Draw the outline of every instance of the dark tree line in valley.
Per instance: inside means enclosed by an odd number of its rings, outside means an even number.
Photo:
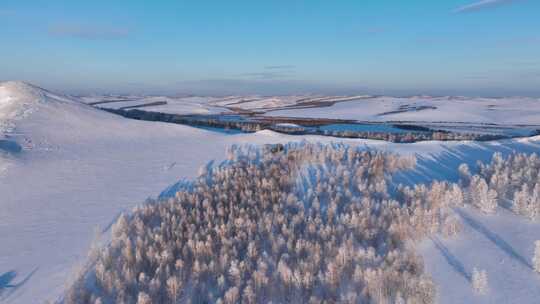
[[[127,110],[125,109],[118,109],[100,108],[103,110],[129,118],[141,120],[156,121],[188,125],[200,127],[218,128],[228,130],[236,130],[250,133],[267,129],[286,134],[297,135],[319,135],[336,137],[341,138],[355,138],[381,140],[399,143],[409,143],[434,140],[445,141],[473,140],[478,141],[488,141],[507,138],[509,136],[499,135],[456,132],[452,132],[441,130],[433,130],[424,127],[411,125],[394,125],[398,128],[407,131],[405,132],[364,131],[352,130],[323,130],[316,127],[324,125],[323,122],[317,123],[317,119],[313,119],[310,123],[315,127],[307,127],[299,126],[297,127],[285,126],[272,120],[269,116],[262,119],[258,119],[253,117],[246,119],[239,117],[234,118],[227,115],[184,115],[145,111],[136,109]],[[291,117],[291,121],[296,120]],[[281,122],[284,118],[279,119]]]

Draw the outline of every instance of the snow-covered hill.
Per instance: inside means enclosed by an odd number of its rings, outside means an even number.
[[[194,176],[200,166],[209,160],[223,158],[225,146],[234,141],[243,139],[184,126],[128,120],[93,108],[68,98],[22,83],[0,83],[3,125],[0,164],[4,164],[0,179],[0,300],[7,303],[40,303],[61,294],[69,277],[84,260],[97,228],[105,230],[117,214],[142,202],[149,196],[155,196],[178,179]]]
[[[301,95],[265,96],[254,95],[242,96],[212,97],[213,96],[182,96],[178,97],[162,96],[106,95],[104,96],[82,96],[78,98],[87,104],[105,108],[118,109],[140,108],[145,110],[175,114],[212,114],[227,113],[233,111],[262,112],[273,111],[288,108],[296,108],[326,106],[336,103],[364,98],[368,98],[371,96],[335,96]]]
[[[368,97],[369,96],[330,96],[308,95],[285,95],[283,96],[232,96],[225,98],[214,100],[209,103],[213,105],[231,109],[239,109],[251,111],[263,112],[276,110],[286,108],[306,107],[322,105],[329,105],[338,102],[340,102]]]
[[[222,161],[226,146],[233,144],[261,144],[303,140],[327,142],[339,141],[328,137],[295,137],[264,131],[252,134],[228,134],[208,131],[180,125],[130,120],[95,109],[76,99],[57,94],[20,82],[0,83],[0,168],[5,167],[0,174],[0,303],[39,303],[58,298],[85,258],[96,232],[106,231],[119,213],[130,209],[151,196],[155,196],[180,179],[194,177],[199,167],[211,160]],[[441,240],[441,244],[429,241],[422,244],[427,269],[434,277],[442,303],[501,303],[513,297],[520,303],[532,303],[540,297],[540,279],[522,269],[523,264],[517,256],[529,258],[533,239],[540,239],[538,224],[503,212],[491,217],[479,215],[473,210],[464,210],[471,219],[464,232],[455,240]],[[474,165],[477,160],[488,160],[496,150],[507,154],[514,150],[529,152],[540,152],[540,137],[487,143],[461,142],[426,142],[411,144],[396,144],[367,140],[338,140],[346,143],[405,154],[416,154],[420,160],[417,170],[398,178],[399,182],[410,183],[442,179],[457,180],[456,168],[462,161]],[[467,272],[476,265],[488,270],[492,284],[490,294],[482,298],[475,296],[456,266],[463,265]],[[335,104],[339,107],[356,101]],[[451,301],[458,294],[459,302]],[[518,299],[520,292],[527,295]],[[528,282],[519,284],[524,277]],[[516,113],[528,111],[516,109]]]
[[[325,118],[380,122],[395,121],[433,123],[445,123],[449,126],[455,128],[456,124],[465,123],[469,126],[475,124],[524,125],[540,126],[540,99],[528,97],[513,97],[497,98],[446,96],[441,97],[425,96],[400,97],[380,96],[330,96],[308,95],[288,95],[284,96],[240,96],[218,97],[177,97],[155,96],[102,96],[80,97],[86,103],[107,108],[120,109],[139,108],[143,110],[179,114],[218,114],[224,112],[247,112],[264,113],[268,116],[299,117],[308,118]]]
[[[402,121],[425,122],[451,122],[511,124],[527,124],[540,125],[540,99],[520,97],[506,98],[480,98],[458,97],[432,97],[428,96],[406,97],[384,97],[365,98],[336,103],[330,107],[320,107],[297,109],[285,109],[271,112],[267,115],[278,116],[286,116],[320,118],[335,118],[368,121]]]
[[[111,109],[142,109],[148,111],[162,112],[174,114],[218,114],[228,112],[228,109],[212,104],[212,102],[220,99],[216,97],[203,97],[195,96],[181,97],[159,96],[87,96],[79,97],[84,103],[99,107]]]
[[[73,98],[51,92],[23,82],[0,82],[0,123],[3,127],[0,136],[0,271],[0,301],[7,303],[38,303],[57,298],[65,290],[65,285],[83,263],[97,231],[106,231],[116,215],[141,203],[150,196],[155,196],[180,179],[194,177],[201,166],[212,160],[224,159],[226,146],[237,143],[274,143],[293,139],[270,132],[233,135],[199,129],[181,125],[130,120],[98,110]]]
[[[10,81],[8,82],[0,83],[0,135],[5,136],[12,132],[16,120],[20,120],[37,110],[45,106],[52,107],[59,103],[66,103],[66,99],[59,95],[55,95],[45,90],[23,82]]]

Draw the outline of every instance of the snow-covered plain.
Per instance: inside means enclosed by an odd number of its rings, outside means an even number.
[[[130,108],[138,108],[149,111],[162,112],[174,114],[217,114],[229,112],[229,110],[225,108],[213,105],[212,102],[219,99],[216,97],[201,97],[197,96],[183,97],[155,96],[88,96],[78,97],[82,102],[100,107],[113,109]]]
[[[500,124],[525,124],[540,125],[540,99],[536,98],[515,97],[511,98],[479,98],[457,97],[431,97],[427,96],[413,97],[386,97],[365,98],[336,103],[329,108],[322,107],[272,111],[267,115],[278,116],[286,116],[320,118],[333,118],[369,121],[396,121],[473,123]]]
[[[258,112],[262,113],[287,108],[298,108],[328,104],[363,98],[367,98],[370,96],[329,96],[307,95],[262,96],[255,95],[251,96],[229,96],[223,97],[201,96],[176,97],[162,96],[150,96],[118,95],[112,96],[108,95],[102,96],[97,95],[93,96],[81,96],[76,98],[88,104],[106,108],[117,109],[125,107],[138,107],[150,111],[155,111],[174,114],[217,114],[240,110]],[[166,103],[159,105],[147,105],[155,102]]]
[[[520,97],[496,98],[470,97],[442,97],[420,96],[409,97],[367,96],[326,96],[293,95],[285,96],[176,97],[154,96],[102,96],[80,97],[82,101],[89,104],[98,103],[100,107],[116,109],[124,107],[135,107],[155,102],[164,102],[168,104],[140,107],[145,110],[177,114],[216,114],[227,112],[243,110],[264,113],[268,116],[314,118],[326,118],[350,120],[380,122],[394,121],[413,122],[447,123],[452,127],[459,123],[474,124],[521,125],[540,126],[540,98]]]
[[[263,112],[289,107],[302,107],[311,106],[319,104],[339,102],[367,97],[368,96],[329,96],[307,95],[286,95],[284,96],[243,96],[239,97],[233,96],[216,100],[210,102],[211,105],[219,106],[224,108],[248,110],[252,111]]]
[[[38,303],[59,298],[69,280],[83,263],[96,232],[104,232],[120,212],[129,210],[150,196],[155,196],[180,179],[194,177],[199,167],[212,160],[220,161],[224,156],[225,147],[232,144],[261,144],[301,140],[329,142],[336,141],[405,154],[416,154],[419,160],[417,170],[399,175],[397,181],[405,183],[428,182],[434,179],[457,180],[457,165],[465,161],[473,167],[477,160],[488,161],[495,150],[507,154],[514,150],[526,152],[540,152],[540,138],[533,138],[482,143],[468,142],[424,142],[412,144],[396,144],[367,140],[339,140],[326,137],[296,137],[265,131],[252,134],[225,134],[178,125],[130,120],[100,111],[73,99],[23,83],[7,82],[0,85],[0,301],[8,303]],[[466,230],[455,239],[439,238],[422,242],[419,248],[425,259],[427,271],[432,274],[438,289],[440,303],[536,303],[540,295],[540,275],[534,274],[527,265],[532,255],[532,241],[540,238],[540,224],[515,216],[504,210],[493,216],[484,216],[465,208],[461,211]],[[488,270],[491,291],[485,296],[474,295],[466,278],[475,266]],[[524,107],[506,102],[510,121],[518,114],[531,113],[526,123],[540,123],[535,113],[535,100],[529,99]],[[347,112],[343,107],[349,104],[351,115],[362,113],[362,108],[354,105],[366,100],[337,103],[330,108],[320,108],[321,112],[339,117]],[[456,121],[490,119],[481,115],[455,117]],[[302,109],[298,116],[311,116],[303,113],[318,109]],[[446,103],[439,101],[439,108],[444,108]],[[474,103],[471,108],[482,108]]]
[[[322,119],[341,119],[361,122],[384,123],[399,123],[412,124],[438,130],[463,133],[510,136],[527,136],[538,133],[540,129],[540,99],[524,97],[493,98],[473,97],[440,97],[424,96],[402,97],[374,96],[329,96],[307,95],[292,95],[288,96],[249,96],[203,97],[199,96],[185,97],[139,96],[99,96],[79,97],[83,102],[101,107],[115,109],[130,109],[137,108],[141,110],[177,114],[197,114],[201,115],[231,113],[264,115],[268,117]]]

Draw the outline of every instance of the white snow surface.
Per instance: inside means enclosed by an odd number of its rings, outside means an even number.
[[[142,110],[175,114],[202,114],[206,115],[211,114],[217,114],[229,112],[226,108],[212,105],[211,102],[219,98],[213,97],[192,96],[184,97],[154,96],[88,96],[79,98],[87,104],[100,103],[96,105],[99,107],[114,109],[119,109],[125,107],[137,108]],[[165,103],[167,104],[150,105],[155,102]]]
[[[472,165],[478,160],[488,161],[495,150],[507,154],[514,150],[540,153],[540,137],[487,143],[463,142],[424,142],[412,144],[398,144],[369,140],[340,140],[327,137],[305,136],[289,136],[268,131],[251,134],[226,134],[179,125],[131,120],[100,111],[73,99],[20,82],[7,82],[0,85],[0,141],[0,179],[0,303],[41,303],[47,300],[56,300],[79,267],[85,262],[87,252],[97,232],[105,232],[120,212],[127,212],[150,196],[154,197],[178,180],[195,177],[199,167],[212,160],[222,161],[226,146],[233,144],[259,144],[306,140],[314,142],[341,142],[404,154],[417,154],[419,161],[417,170],[396,175],[396,181],[405,183],[428,182],[433,179],[456,180],[457,166],[464,161]],[[440,303],[537,303],[540,296],[540,275],[533,274],[524,261],[530,261],[533,239],[540,239],[540,225],[501,210],[498,215],[487,217],[470,210],[462,210],[467,219],[465,231],[456,239],[439,241],[452,254],[447,256],[430,240],[421,243],[420,251],[425,258],[427,271],[432,274],[438,287]],[[486,296],[475,296],[463,275],[458,272],[460,262],[467,273],[475,266],[488,270],[491,290]]]
[[[195,176],[198,168],[210,160],[223,158],[225,146],[235,141],[242,142],[244,137],[228,137],[222,134],[179,125],[136,121],[109,114],[78,102],[57,97],[37,88],[21,83],[2,83],[0,87],[2,94],[1,103],[9,106],[2,108],[2,123],[10,122],[10,129],[1,133],[10,144],[0,146],[0,162],[9,164],[0,176],[0,281],[1,292],[0,301],[8,303],[40,303],[47,299],[56,299],[79,264],[83,262],[97,226],[101,230],[107,228],[119,212],[129,210],[150,196],[155,196],[176,180]]]
[[[331,96],[309,95],[263,96],[248,96],[206,97],[197,96],[189,97],[147,96],[101,96],[81,97],[83,101],[88,103],[105,100],[116,102],[103,103],[98,106],[117,109],[128,106],[136,106],[159,101],[168,103],[164,105],[160,105],[141,107],[142,110],[163,112],[177,114],[216,114],[240,110],[254,111],[264,113],[268,116],[340,119],[379,122],[395,121],[412,122],[486,124],[513,125],[531,125],[540,126],[540,98],[520,97],[491,98],[479,97],[459,97],[446,96],[442,97],[424,96],[400,97],[378,96]]]
[[[259,111],[263,112],[280,109],[287,107],[306,106],[306,104],[317,103],[345,101],[368,97],[370,96],[331,96],[309,95],[294,95],[272,96],[256,96],[230,96],[225,98],[212,101],[210,104],[226,108],[237,108],[247,110]]]
[[[458,212],[464,223],[464,229],[456,238],[448,239],[437,237],[424,241],[420,246],[420,252],[423,256],[427,272],[431,274],[438,288],[438,304],[473,303],[477,304],[508,303],[531,304],[539,303],[540,295],[540,274],[533,272],[531,264],[534,248],[534,241],[540,239],[540,223],[529,221],[519,217],[507,210],[499,208],[497,214],[489,216],[483,215],[476,211],[466,208]],[[488,292],[484,295],[480,295],[474,292],[470,281],[474,267],[486,270],[488,275]]]
[[[280,116],[345,119],[367,121],[403,121],[426,122],[457,122],[480,123],[515,124],[527,124],[540,125],[540,99],[521,97],[493,98],[444,97],[417,96],[419,97],[379,97],[365,98],[336,103],[329,107],[278,110],[267,113],[267,115]]]

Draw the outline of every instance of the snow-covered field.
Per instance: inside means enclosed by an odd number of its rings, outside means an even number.
[[[85,258],[94,237],[107,229],[121,211],[129,210],[150,196],[154,197],[178,180],[195,176],[199,167],[210,161],[223,159],[225,148],[232,144],[261,144],[303,140],[329,142],[338,140],[326,137],[296,137],[265,131],[252,134],[228,134],[203,130],[180,125],[130,120],[100,111],[76,100],[19,82],[0,83],[0,301],[8,303],[38,303],[58,298]],[[461,213],[466,229],[455,239],[439,238],[422,242],[419,246],[429,272],[437,283],[440,303],[536,303],[540,296],[540,275],[533,273],[528,264],[532,255],[533,240],[540,239],[540,224],[515,216],[502,209],[494,216],[484,216],[473,210],[463,209]],[[335,103],[332,107],[275,111],[268,115],[342,118],[364,120],[466,121],[479,123],[540,124],[540,100],[529,99],[399,98],[380,97]],[[351,144],[406,154],[416,154],[419,160],[418,170],[397,177],[398,181],[405,183],[428,182],[433,179],[457,180],[457,166],[464,161],[473,167],[477,160],[488,161],[495,150],[507,154],[515,150],[526,152],[540,152],[540,137],[525,139],[483,143],[465,142],[425,142],[410,144],[397,144],[366,140],[339,140]],[[167,106],[155,106],[157,112],[163,107],[175,113],[189,114],[213,110],[226,105],[190,97],[189,101],[167,100]],[[490,280],[490,291],[485,297],[474,294],[468,281],[473,266],[486,269]],[[391,114],[379,115],[406,106],[435,108]],[[272,100],[254,103],[249,109],[272,106]],[[134,102],[116,102],[100,104],[118,107],[129,106]],[[154,98],[136,101],[139,104],[160,101]]]
[[[222,97],[200,96],[177,97],[161,96],[141,96],[127,95],[111,96],[107,95],[103,96],[95,95],[97,96],[81,96],[76,98],[88,104],[106,108],[117,109],[125,107],[130,107],[134,108],[139,107],[151,111],[156,111],[175,114],[218,114],[220,113],[240,110],[260,112],[264,112],[277,110],[285,108],[301,108],[305,107],[327,105],[339,102],[364,98],[368,98],[370,96],[329,96],[307,95],[262,96],[232,96]],[[155,102],[166,103],[159,105],[147,105]]]
[[[306,95],[292,95],[288,96],[246,96],[236,97],[234,96],[212,101],[210,104],[226,108],[233,108],[262,112],[271,111],[288,107],[305,107],[317,105],[328,104],[367,97],[368,96],[328,96]]]
[[[293,95],[285,96],[178,97],[152,96],[101,96],[79,97],[83,102],[107,108],[117,109],[125,107],[139,107],[144,110],[178,114],[214,114],[242,110],[265,113],[269,116],[315,118],[327,118],[362,121],[385,122],[389,121],[447,123],[451,127],[461,123],[468,124],[527,125],[540,126],[540,99],[525,97],[492,98],[472,97],[442,97],[420,96],[409,97],[367,96],[330,96]],[[157,102],[161,102],[166,104],[140,107],[140,106]]]
[[[164,112],[174,114],[217,114],[229,112],[226,108],[215,106],[210,102],[219,99],[215,97],[200,97],[196,96],[188,97],[149,96],[88,96],[77,98],[87,104],[105,108],[115,109],[128,108],[137,108],[149,111]]]
[[[462,232],[455,239],[447,239],[436,237],[421,244],[420,251],[423,255],[426,269],[432,276],[438,287],[438,303],[444,304],[463,303],[487,304],[494,303],[537,303],[540,296],[540,275],[532,271],[531,260],[534,250],[534,241],[540,239],[540,223],[529,221],[519,217],[507,210],[501,208],[496,215],[487,216],[471,210],[464,210],[459,213],[465,224]],[[471,287],[471,276],[474,267],[487,270],[489,286],[487,295],[478,295]]]
[[[185,97],[147,96],[90,96],[77,98],[88,104],[104,108],[128,110],[136,108],[141,110],[177,114],[196,114],[201,115],[230,113],[255,114],[269,117],[315,119],[338,119],[362,122],[385,123],[389,122],[411,124],[438,130],[461,133],[512,136],[527,136],[538,133],[540,129],[540,99],[524,97],[493,98],[471,97],[442,97],[420,96],[407,97],[369,96],[329,96],[307,95],[291,95],[289,96],[249,96],[203,97],[199,96]]]
[[[272,111],[267,115],[278,116],[286,116],[320,118],[336,118],[369,121],[404,121],[427,122],[450,122],[512,124],[525,124],[540,125],[540,99],[519,97],[511,98],[478,98],[456,97],[434,97],[424,96],[403,98],[391,97],[381,97],[365,98],[336,103],[328,109],[323,107]]]

